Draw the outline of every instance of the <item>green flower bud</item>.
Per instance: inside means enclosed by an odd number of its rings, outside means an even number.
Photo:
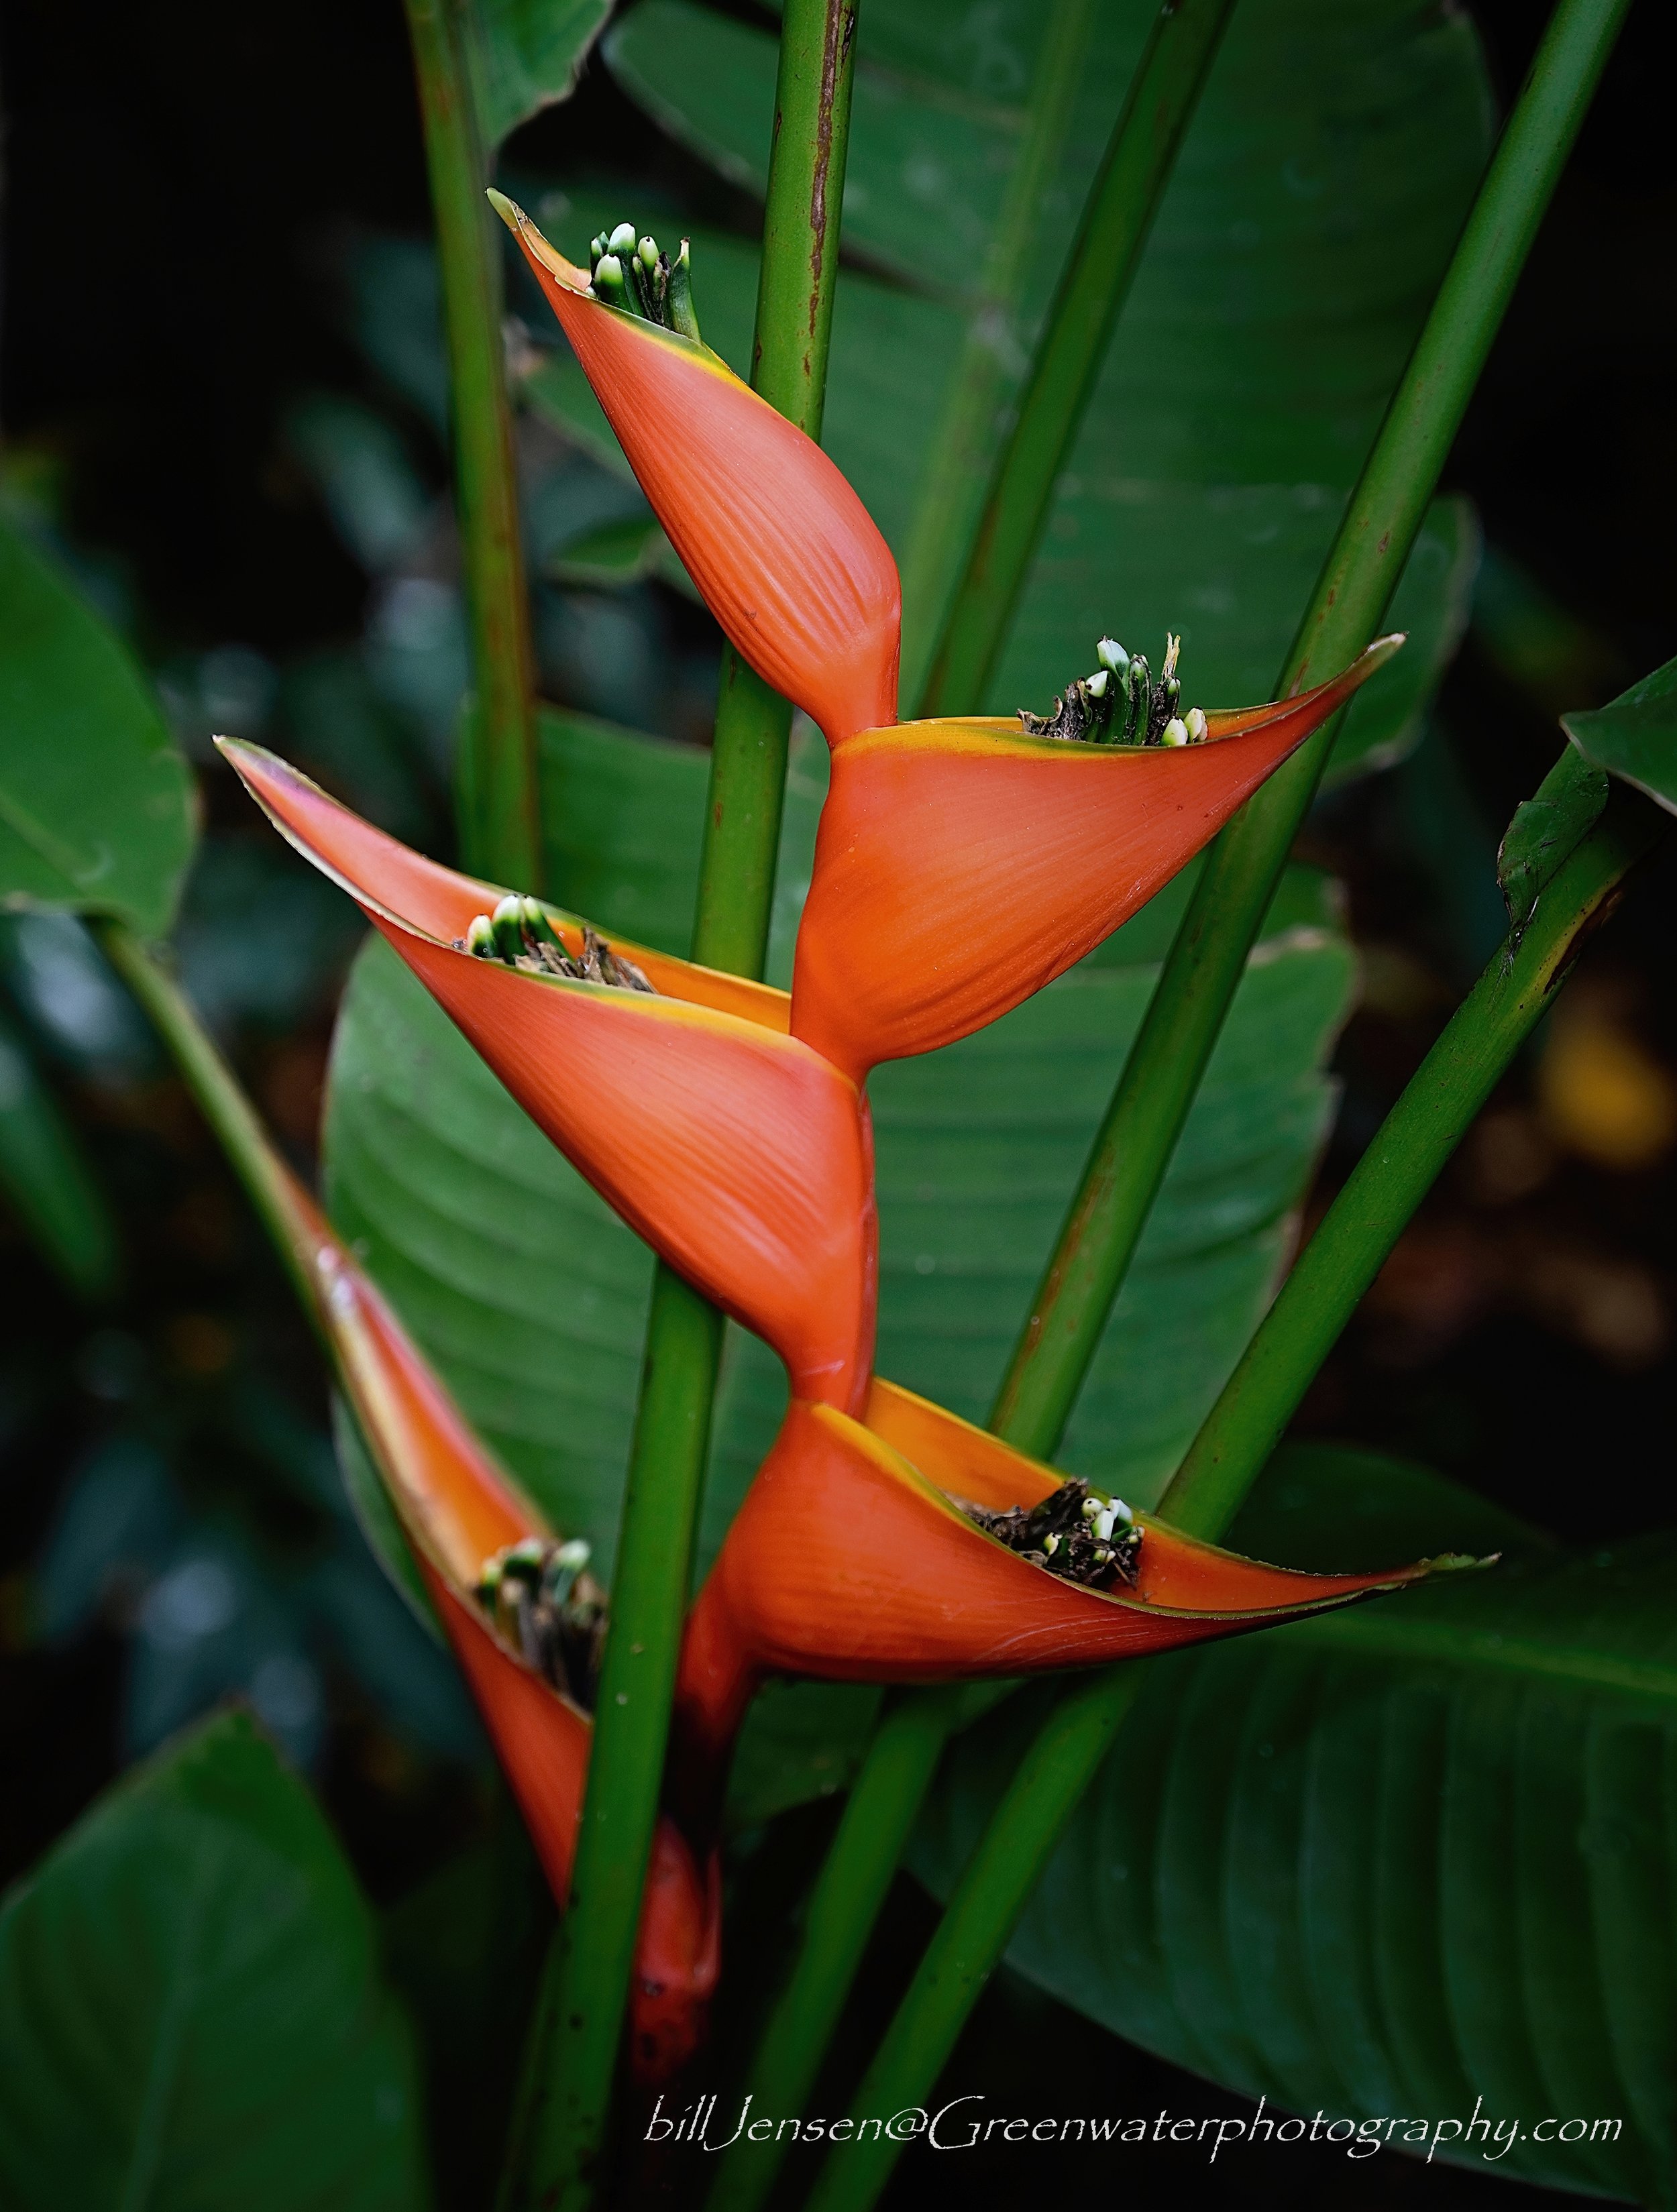
[[[1119,641],[1109,636],[1103,636],[1097,643],[1097,658],[1103,668],[1115,674],[1122,675],[1128,667],[1130,657]]]
[[[1204,741],[1207,734],[1207,724],[1206,716],[1202,710],[1196,707],[1189,709],[1185,720],[1189,743],[1199,743]]]
[[[635,225],[626,222],[621,223],[611,231],[606,241],[606,251],[614,257],[623,257],[632,252],[636,246],[637,234]]]
[[[495,957],[496,949],[495,932],[490,918],[484,914],[474,917],[469,927],[465,941],[466,950],[476,957]]]
[[[1174,717],[1166,722],[1161,734],[1161,743],[1167,747],[1186,746],[1190,741],[1188,727],[1181,719]]]
[[[665,306],[671,329],[695,342],[700,342],[700,330],[692,300],[690,271],[690,241],[683,238],[677,255],[671,261]]]
[[[1085,689],[1091,698],[1097,700],[1105,699],[1110,679],[1109,672],[1103,666],[1085,680]]]
[[[644,236],[640,239],[636,250],[637,257],[648,273],[655,270],[660,258],[659,250],[654,239],[649,236]]]
[[[535,898],[526,896],[520,902],[520,920],[526,938],[562,947],[562,942],[549,920],[544,908]]]
[[[1131,658],[1125,671],[1126,708],[1121,741],[1133,745],[1148,742],[1152,705],[1152,692],[1149,664],[1144,655],[1138,653]]]
[[[510,964],[522,956],[525,951],[522,908],[523,902],[517,894],[509,893],[498,902],[493,912],[491,921],[496,951],[503,960]]]
[[[627,305],[625,278],[622,266],[616,255],[609,252],[601,257],[593,272],[593,288],[598,296],[612,305],[622,307]]]

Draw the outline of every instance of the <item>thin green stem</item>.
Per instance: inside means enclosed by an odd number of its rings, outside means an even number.
[[[1607,817],[1543,892],[1519,942],[1499,950],[1405,1090],[1305,1248],[1162,1498],[1161,1516],[1194,1533],[1225,1527],[1274,1448],[1305,1391],[1407,1223],[1557,991],[1583,937],[1634,864],[1668,825],[1656,808],[1626,796],[1614,800]]]
[[[745,2079],[746,2087],[765,2113],[783,2114],[804,2110],[861,1962],[858,1930],[872,1930],[948,1739],[1000,1699],[1009,1685],[981,1684],[943,1686],[902,1698],[877,1729],[807,1906],[796,1966],[769,2021]],[[757,2212],[773,2187],[787,2148],[775,2140],[755,2144],[743,2138],[724,2156],[706,2212]]]
[[[110,918],[93,918],[88,924],[109,961],[146,1013],[235,1171],[291,1279],[305,1312],[313,1322],[319,1311],[312,1252],[292,1199],[290,1181],[258,1115],[190,1001],[168,971],[126,925]]]
[[[541,862],[532,657],[511,416],[505,383],[500,228],[484,199],[488,167],[477,131],[465,31],[455,0],[406,0],[435,223],[451,385],[458,521],[471,643],[475,698],[462,724],[457,788],[458,834],[466,866],[502,882],[538,890]]]
[[[856,0],[792,0],[783,15],[750,381],[763,398],[816,441],[822,430],[855,55]],[[716,714],[693,945],[696,961],[760,976],[768,947],[792,708],[730,648],[725,652]]]
[[[1288,683],[1349,660],[1372,633],[1401,566],[1520,269],[1627,9],[1629,0],[1560,0],[1289,658]],[[1113,1114],[1132,1144],[1152,1143],[1138,1167],[1126,1146],[1114,1148],[1103,1171],[1108,1198],[1091,1207],[1085,1183],[1054,1263],[1066,1279],[1079,1276],[1075,1237],[1101,1239],[1109,1212],[1134,1217],[1119,1236],[1117,1263],[1080,1282],[1084,1311],[1061,1319],[1092,1322],[1040,1389],[1031,1370],[1053,1343],[1040,1304],[998,1408],[1007,1435],[1038,1452],[1053,1449],[1166,1164],[1332,738],[1324,732],[1250,804],[1215,848],[1121,1084]],[[1052,1712],[981,1837],[857,2096],[855,2110],[886,2115],[924,2103],[1140,1685],[1135,1668],[1111,1669],[1072,1690]],[[810,2212],[867,2212],[889,2179],[902,2146],[882,2136],[831,2154],[810,2201]],[[1201,1529],[1216,1534],[1238,1498],[1228,1485]],[[1171,1103],[1162,1115],[1152,1103],[1157,1085]]]
[[[1056,174],[1097,14],[1096,0],[1056,0],[1047,18],[1018,146],[987,252],[962,351],[947,390],[902,567],[904,650],[902,693],[917,697],[943,623],[956,569],[975,526],[987,469],[1006,398],[1025,362],[1019,324],[1044,196]]]
[[[659,1789],[721,1337],[721,1317],[662,1264],[655,1274],[641,1404],[632,1446],[592,1754],[569,1903],[544,1979],[524,2079],[534,2086],[516,2130],[504,2197],[563,2212],[582,2212],[596,2192]],[[786,0],[752,371],[756,389],[812,436],[820,434],[854,59],[855,0]],[[742,664],[726,665],[719,705],[693,942],[696,960],[759,976],[767,951],[790,710]]]
[[[1024,1449],[1048,1457],[1056,1446],[1167,1169],[1299,823],[1313,799],[1333,743],[1337,720],[1314,735],[1243,810],[1214,843],[1124,1069],[997,1398],[992,1425]],[[1401,572],[1466,407],[1630,0],[1560,0],[1437,295],[1342,522],[1277,687],[1284,696],[1350,663],[1371,638]]]
[[[981,516],[932,661],[920,711],[929,716],[975,710],[1006,636],[1047,515],[1057,476],[1079,428],[1185,131],[1235,0],[1179,0],[1158,13],[1091,191],[1079,228],[1038,343],[1012,429],[996,465]]]

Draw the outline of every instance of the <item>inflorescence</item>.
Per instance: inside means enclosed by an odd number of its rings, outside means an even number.
[[[580,956],[570,955],[538,901],[509,893],[498,902],[491,914],[475,916],[465,938],[455,940],[456,949],[531,971],[652,994],[655,988],[639,966],[616,952],[589,925],[582,924],[582,949]]]
[[[1052,714],[1044,718],[1021,708],[1018,715],[1025,733],[1081,743],[1179,746],[1204,741],[1207,733],[1206,717],[1197,707],[1180,714],[1181,685],[1176,673],[1182,639],[1167,632],[1165,656],[1157,682],[1144,655],[1130,655],[1115,639],[1103,637],[1097,647],[1100,666],[1091,677],[1073,682],[1055,702]]]
[[[485,1559],[472,1592],[477,1602],[507,1645],[520,1655],[528,1666],[578,1705],[592,1710],[607,1619],[605,1595],[585,1571],[591,1547],[580,1538],[563,1542],[550,1538],[529,1536]]]
[[[591,285],[596,298],[697,342],[701,335],[692,301],[690,270],[690,241],[684,237],[673,261],[650,236],[637,236],[635,225],[624,222],[610,232],[598,234],[590,245]]]
[[[1127,1504],[1092,1493],[1086,1481],[1070,1479],[1034,1508],[998,1511],[957,1500],[969,1519],[1026,1560],[1066,1580],[1092,1588],[1109,1587],[1115,1580],[1134,1586],[1144,1534]]]

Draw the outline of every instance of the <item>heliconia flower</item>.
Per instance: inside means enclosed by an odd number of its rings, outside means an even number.
[[[295,848],[349,891],[528,1114],[633,1229],[699,1290],[780,1352],[799,1395],[854,1409],[866,1390],[877,1297],[877,1241],[870,1118],[860,1087],[788,1033],[786,994],[619,940],[609,948],[574,916],[536,908],[563,967],[577,971],[590,945],[652,988],[625,988],[477,956],[465,946],[491,929],[485,913],[506,904],[501,891],[423,859],[351,813],[285,763],[252,745],[222,740],[223,750],[269,815]]]
[[[895,720],[900,643],[901,587],[891,553],[862,502],[822,449],[755,393],[702,343],[610,304],[510,200],[493,191],[489,196],[523,250],[668,538],[730,641],[767,683],[810,714],[830,740]]]
[[[473,1596],[487,1563],[518,1546],[539,1545],[549,1534],[539,1511],[492,1458],[392,1311],[290,1173],[275,1161],[276,1182],[295,1266],[307,1286],[337,1373],[515,1796],[556,1899],[562,1909],[568,1892],[592,1741],[591,1717],[505,1642]],[[647,2082],[668,2081],[701,2043],[720,1958],[720,1871],[713,1856],[702,1873],[681,1832],[665,1817],[655,1834],[637,1949],[629,2025],[634,2066]]]
[[[796,942],[792,1030],[860,1082],[877,1062],[925,1052],[972,1033],[1019,1004],[1100,944],[1191,859],[1301,742],[1332,714],[1402,641],[1387,638],[1329,683],[1274,705],[1204,715],[1200,742],[1127,746],[1024,733],[1018,721],[941,720],[859,732],[835,744],[811,882]]]
[[[1062,1577],[1000,1540],[963,1510],[963,1503],[997,1516],[1037,1507],[1066,1488],[1063,1476],[914,1394],[876,1380],[864,1419],[794,1401],[690,1614],[677,1680],[676,1802],[689,1834],[703,1834],[715,1810],[733,1737],[750,1698],[767,1674],[782,1673],[841,1680],[901,1683],[1023,1674],[1096,1665],[1254,1630],[1394,1589],[1457,1560],[1423,1562],[1376,1574],[1314,1575],[1245,1559],[1114,1504],[1094,1523],[1133,1577],[1097,1588]]]

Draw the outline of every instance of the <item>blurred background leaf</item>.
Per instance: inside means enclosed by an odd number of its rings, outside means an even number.
[[[54,564],[14,528],[0,520],[0,720],[9,733],[0,768],[0,903],[112,914],[147,935],[161,935],[173,915],[194,840],[197,817],[188,771],[144,682],[125,651]]]
[[[295,2212],[353,2203],[371,2212],[419,2212],[430,2200],[410,2037],[382,1980],[374,1927],[354,1876],[313,1799],[246,1717],[228,1714],[179,1741],[102,1801],[0,1905],[0,2016],[9,2059],[0,2080],[0,2172],[8,2203],[30,2212],[71,2204],[143,2203],[171,2212],[213,2203]]]

